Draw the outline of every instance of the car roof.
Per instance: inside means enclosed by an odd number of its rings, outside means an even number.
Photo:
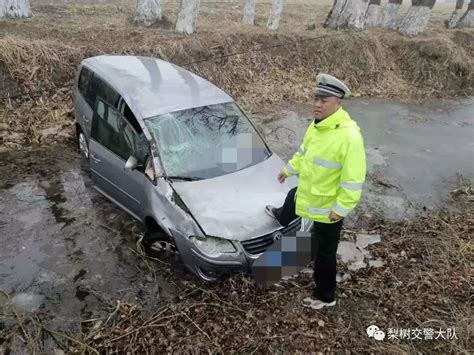
[[[208,81],[178,66],[165,61],[149,57],[135,56],[122,56],[102,55],[83,60],[82,64],[94,70],[123,97],[135,115],[143,119],[171,112],[197,107],[234,101],[229,95]]]

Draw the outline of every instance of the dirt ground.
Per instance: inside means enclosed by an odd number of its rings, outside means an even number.
[[[438,147],[446,156],[436,151],[437,145],[429,141],[440,137],[428,136],[417,142],[405,143],[405,149],[415,153],[410,158],[401,150],[398,157],[391,152],[391,143],[395,144],[400,134],[444,126],[443,134],[464,142],[472,135],[473,119],[466,113],[472,111],[472,102],[448,103],[414,117],[421,107],[374,101],[355,101],[346,106],[365,130],[369,167],[367,184],[361,205],[345,226],[341,244],[350,247],[363,234],[381,241],[368,247],[371,256],[367,266],[352,270],[350,262],[343,262],[344,252],[340,251],[338,292],[340,300],[334,310],[308,311],[300,305],[301,299],[308,295],[313,285],[310,270],[270,288],[262,288],[246,275],[230,276],[215,284],[203,284],[191,276],[176,257],[160,252],[145,256],[136,245],[144,229],[93,189],[87,169],[73,144],[39,147],[1,154],[3,164],[0,170],[0,228],[6,237],[0,256],[0,272],[2,276],[2,351],[25,349],[40,352],[63,348],[66,352],[127,351],[141,353],[151,349],[158,351],[266,352],[323,351],[351,351],[467,353],[471,346],[472,322],[470,294],[471,265],[473,261],[472,235],[474,228],[472,216],[474,191],[468,187],[453,189],[468,184],[453,171],[473,177],[469,150],[458,150],[456,163],[450,159],[449,141]],[[303,133],[309,106],[285,105],[285,109],[264,113],[256,120],[270,147],[282,157],[289,156],[295,148],[293,136]],[[366,326],[376,324],[387,332],[389,328],[455,330],[456,338],[429,340],[392,339],[379,343],[365,335]],[[377,130],[371,130],[371,118],[391,110],[391,114]],[[424,147],[433,148],[439,169],[432,169],[432,156]],[[406,169],[398,172],[398,159],[405,161]],[[424,180],[430,167],[433,174],[429,183]],[[437,111],[442,108],[451,118]]]
[[[287,2],[279,31],[271,34],[264,28],[270,4],[258,3],[255,28],[240,25],[242,6],[238,3],[203,3],[196,35],[182,36],[172,33],[177,11],[177,2],[164,2],[163,12],[168,21],[149,30],[133,26],[130,14],[131,1],[105,2],[93,5],[32,1],[34,17],[25,21],[0,20],[0,217],[0,233],[4,238],[0,255],[0,353],[75,353],[240,352],[292,352],[473,353],[472,285],[474,193],[468,181],[474,177],[472,161],[474,66],[474,30],[444,30],[443,25],[455,5],[437,5],[425,34],[410,39],[382,29],[355,32],[325,31],[321,25],[333,1],[322,1],[315,5]],[[108,53],[148,55],[169,60],[199,74],[228,91],[251,115],[275,152],[285,159],[292,154],[311,114],[310,103],[315,73],[323,70],[345,79],[359,98],[348,102],[347,109],[358,121],[365,135],[369,169],[367,190],[356,214],[346,224],[342,241],[354,244],[360,234],[380,237],[381,242],[368,246],[371,255],[383,263],[351,271],[346,263],[340,262],[339,302],[333,310],[309,311],[300,306],[301,299],[309,294],[312,284],[310,271],[269,288],[261,288],[247,275],[232,275],[213,285],[203,284],[186,272],[178,258],[164,253],[144,254],[137,244],[144,228],[96,192],[75,147],[71,87],[77,66],[84,57]],[[367,336],[366,328],[373,323],[388,333],[396,329],[445,330],[444,339],[388,339],[379,342]],[[245,54],[201,62],[207,59],[241,52]],[[446,333],[455,328],[455,337]]]

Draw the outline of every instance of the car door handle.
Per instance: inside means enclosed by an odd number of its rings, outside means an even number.
[[[92,154],[90,154],[91,159],[96,163],[100,163],[102,161],[94,155]]]
[[[88,122],[90,120],[84,115],[83,114],[82,119],[86,122]]]

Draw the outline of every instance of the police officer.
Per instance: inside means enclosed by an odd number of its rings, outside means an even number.
[[[295,212],[298,216],[313,221],[311,232],[315,271],[314,276],[316,286],[312,296],[303,299],[303,305],[314,309],[335,306],[336,274],[336,254],[344,217],[356,206],[360,199],[366,172],[366,162],[363,139],[358,126],[341,106],[342,99],[350,94],[349,88],[341,81],[327,74],[319,74],[316,79],[317,83],[314,102],[314,121],[309,125],[301,145],[285,167],[278,175],[279,182],[283,183],[288,176],[298,175],[298,183],[296,195]],[[281,210],[269,205],[265,207],[266,213],[276,218]],[[287,198],[285,205],[292,199]]]

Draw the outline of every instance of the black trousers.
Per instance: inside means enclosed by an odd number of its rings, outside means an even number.
[[[331,302],[335,299],[337,267],[336,266],[336,256],[337,248],[339,243],[343,220],[333,223],[326,223],[314,222],[311,230],[312,246],[312,250],[314,258],[314,279],[316,286],[313,296],[325,302]]]
[[[279,223],[283,226],[287,226],[298,217],[295,213],[295,196],[297,188],[295,187],[289,191],[287,195],[284,203],[282,207],[276,208],[275,216]]]
[[[312,246],[312,258],[314,261],[314,278],[316,286],[313,296],[325,302],[332,302],[335,297],[337,268],[336,267],[336,256],[337,248],[339,243],[343,220],[333,223],[326,223],[314,222],[311,230]],[[296,187],[289,191],[282,207],[276,209],[275,216],[281,225],[286,226],[292,221],[298,217],[295,213],[295,199]]]

